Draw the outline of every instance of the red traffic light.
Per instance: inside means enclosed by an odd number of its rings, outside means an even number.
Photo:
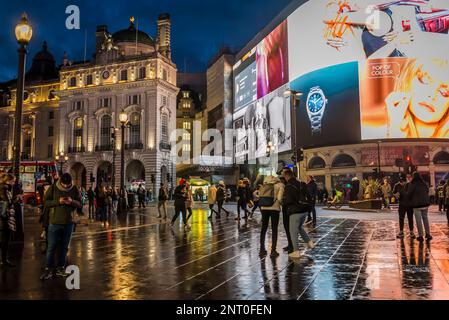
[[[411,162],[412,160],[411,156],[407,156],[406,159],[407,162]]]

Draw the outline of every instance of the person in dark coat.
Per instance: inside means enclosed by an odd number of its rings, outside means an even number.
[[[413,173],[413,179],[408,188],[407,193],[408,200],[413,210],[417,225],[419,235],[417,239],[421,242],[424,242],[424,228],[426,233],[426,240],[431,241],[432,239],[428,214],[430,203],[429,188],[422,178],[418,172]]]
[[[10,215],[14,215],[14,207],[12,191],[15,179],[14,175],[8,174],[4,174],[0,179],[0,202],[1,206],[0,219],[1,258],[1,267],[15,267],[8,259],[8,254],[11,237],[13,231],[9,224]]]
[[[400,231],[397,237],[399,239],[404,239],[404,234],[405,218],[407,215],[410,232],[410,238],[413,239],[415,238],[414,229],[414,217],[413,208],[410,207],[407,195],[407,191],[409,187],[409,184],[406,178],[402,177],[398,183],[394,187],[393,192],[394,196],[398,199],[399,203],[399,207],[398,211],[399,215],[399,221]],[[409,180],[411,182],[411,176]]]
[[[174,198],[175,214],[171,222],[171,227],[174,227],[174,225],[176,221],[182,213],[182,217],[185,229],[190,229],[190,226],[187,221],[187,213],[186,202],[188,198],[187,189],[186,190],[187,185],[187,181],[183,179],[182,179],[179,184],[175,189],[174,194]]]
[[[311,198],[311,210],[308,215],[308,219],[307,223],[312,222],[314,226],[316,226],[317,220],[316,208],[316,204],[318,193],[318,187],[315,181],[313,176],[309,176],[308,179],[307,187],[309,194]]]

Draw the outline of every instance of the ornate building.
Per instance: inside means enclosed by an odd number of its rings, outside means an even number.
[[[117,187],[120,182],[120,150],[125,147],[125,182],[127,186],[138,183],[145,183],[147,189],[156,190],[162,181],[170,186],[176,182],[176,173],[171,152],[170,133],[176,129],[176,106],[179,89],[177,87],[177,69],[171,58],[170,31],[170,15],[164,14],[158,18],[158,36],[155,40],[145,32],[137,29],[132,17],[128,28],[111,34],[106,26],[98,26],[96,34],[96,50],[93,61],[85,63],[70,64],[66,58],[60,72],[60,90],[56,93],[59,98],[60,116],[60,129],[58,151],[68,153],[70,159],[66,169],[70,169],[78,185],[87,185],[95,181],[111,183],[114,176]],[[120,112],[125,112],[129,119],[125,131],[125,145],[121,145],[121,134],[119,116]],[[113,172],[114,155],[115,154],[115,176]],[[115,146],[111,137],[116,135]]]
[[[57,150],[59,122],[58,105],[58,97],[54,94],[59,88],[59,83],[58,72],[53,55],[48,50],[47,43],[44,42],[42,49],[33,59],[32,64],[25,77],[25,85],[22,126],[21,155],[22,160],[53,160]],[[16,104],[16,80],[12,80],[3,85],[3,91],[0,98],[0,126],[1,160],[12,160],[13,154],[13,145],[14,115]]]

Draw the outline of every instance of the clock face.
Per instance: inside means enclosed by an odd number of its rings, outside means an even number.
[[[105,80],[109,78],[110,76],[110,75],[109,71],[104,71],[102,74],[102,78]]]
[[[311,113],[316,113],[320,112],[323,108],[325,104],[325,100],[324,96],[320,93],[313,93],[309,98],[307,102],[307,106],[308,108]]]

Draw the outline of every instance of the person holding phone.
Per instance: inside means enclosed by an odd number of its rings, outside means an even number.
[[[81,198],[80,193],[77,187],[73,185],[72,176],[68,173],[64,173],[56,183],[52,185],[46,193],[44,199],[44,204],[49,210],[48,244],[47,253],[47,263],[45,271],[41,277],[41,280],[48,280],[55,276],[64,277],[68,275],[65,272],[67,254],[69,249],[71,239],[74,228],[74,219],[77,209],[81,208]],[[55,253],[58,246],[61,248],[57,264],[55,269]]]

